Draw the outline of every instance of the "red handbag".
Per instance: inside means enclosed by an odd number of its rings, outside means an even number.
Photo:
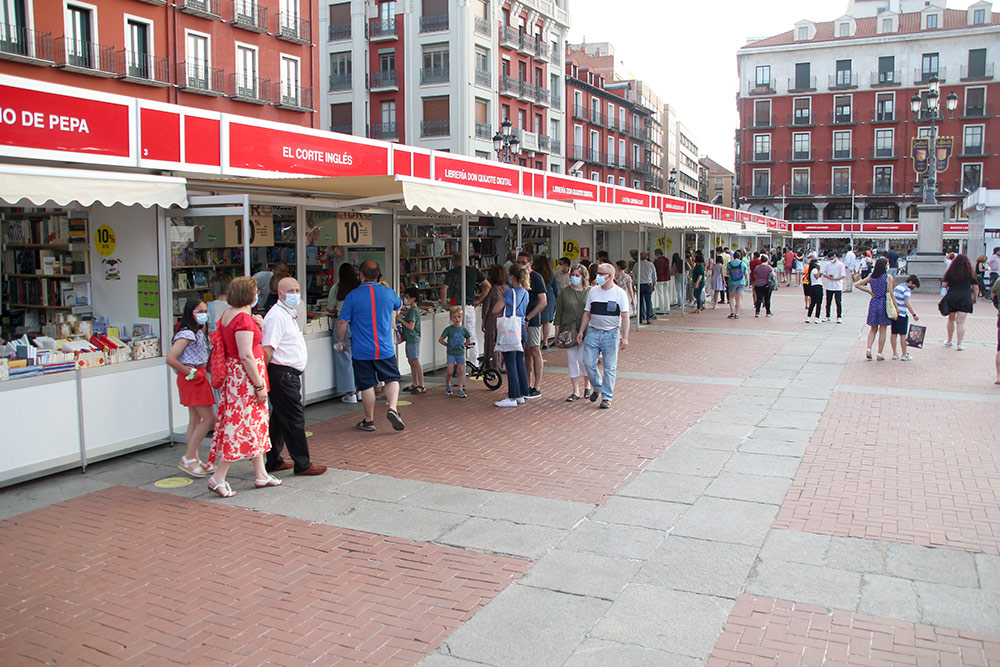
[[[221,330],[221,318],[215,329],[210,335],[210,339],[211,351],[208,365],[210,373],[210,386],[214,389],[220,389],[224,382],[226,374],[226,364],[224,346]]]

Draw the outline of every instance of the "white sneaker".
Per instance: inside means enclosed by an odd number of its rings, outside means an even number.
[[[944,344],[944,346],[948,347],[952,347],[953,345],[954,344],[950,341],[946,341]]]
[[[357,404],[358,400],[356,395],[352,393],[344,396],[341,398],[341,402],[351,404]]]
[[[900,358],[901,361],[909,361],[912,359],[911,355],[907,353],[908,354],[903,354]]]
[[[891,358],[893,360],[899,360],[900,358],[900,357],[898,353],[894,353]]]
[[[815,324],[819,324],[820,322],[819,318],[814,318],[813,323]]]
[[[822,322],[830,322],[831,320],[831,318],[829,317],[824,317],[822,320]]]
[[[838,324],[842,324],[842,318],[838,317],[836,320],[837,325]]]
[[[511,407],[515,407],[519,404],[517,400],[508,397],[499,401],[495,402],[495,406],[503,408]]]
[[[525,399],[522,395],[522,397],[518,397],[515,402],[519,405],[525,403]]]
[[[962,345],[959,345],[955,348],[959,351],[962,351],[966,348]]]
[[[806,324],[808,324],[812,321],[808,318],[806,318],[805,321]]]

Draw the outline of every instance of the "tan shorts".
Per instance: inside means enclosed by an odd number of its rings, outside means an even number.
[[[527,326],[527,332],[526,347],[539,347],[541,344],[542,330],[542,326]]]

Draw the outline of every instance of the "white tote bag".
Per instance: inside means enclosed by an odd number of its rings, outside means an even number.
[[[512,352],[523,351],[522,342],[522,335],[523,319],[516,315],[517,310],[516,306],[518,294],[512,291],[512,301],[515,305],[510,310],[512,316],[506,316],[508,306],[504,307],[503,315],[498,317],[496,322],[497,330],[495,352]]]

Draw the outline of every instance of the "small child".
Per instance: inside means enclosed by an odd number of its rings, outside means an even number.
[[[471,333],[462,324],[464,316],[463,307],[455,306],[449,310],[451,325],[445,328],[439,340],[441,344],[447,346],[447,361],[445,394],[451,396],[452,392],[451,380],[453,375],[457,375],[459,387],[456,396],[463,398],[467,397],[465,390],[465,349],[471,345]]]
[[[417,306],[419,299],[419,291],[414,287],[410,287],[405,290],[403,297],[404,308],[398,312],[396,318],[402,328],[402,339],[405,344],[405,353],[411,369],[411,385],[403,390],[415,394],[425,394],[424,377],[420,358],[421,325],[420,312]]]
[[[912,290],[920,287],[920,281],[917,275],[910,275],[903,284],[898,285],[894,288],[893,295],[897,303],[899,314],[897,318],[891,322],[890,339],[893,360],[910,361],[911,357],[907,352],[907,338],[909,323],[908,314],[912,314],[915,321],[919,321],[919,316],[913,311],[909,300]],[[902,357],[897,352],[897,337],[901,347]]]

